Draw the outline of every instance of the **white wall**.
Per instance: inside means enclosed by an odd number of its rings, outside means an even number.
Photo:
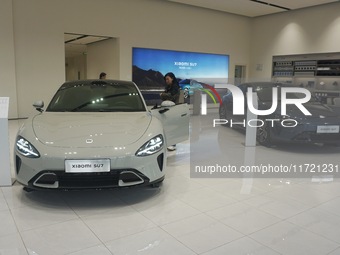
[[[14,41],[15,53],[15,66],[16,76],[18,113],[19,117],[25,117],[35,111],[32,106],[33,102],[41,99],[47,102],[52,97],[53,93],[61,84],[65,79],[64,35],[61,19],[62,9],[58,1],[28,0],[13,0],[13,6]]]
[[[10,97],[9,117],[12,118],[17,116],[17,95],[15,73],[15,58],[14,49],[13,28],[12,5],[12,0],[0,0],[0,35],[1,33],[0,40],[0,97]]]
[[[141,47],[228,54],[230,55],[230,77],[234,77],[234,64],[247,66],[248,77],[258,79],[269,79],[271,75],[271,63],[273,55],[280,55],[325,52],[340,52],[340,20],[339,15],[340,3],[333,4],[251,19],[235,15],[158,0],[48,0],[1,0],[0,21],[1,36],[0,59],[0,71],[1,79],[0,96],[11,96],[10,117],[26,117],[33,111],[32,102],[38,99],[49,101],[55,91],[65,80],[64,32],[73,33],[108,36],[116,39],[114,71],[114,78],[131,80],[132,70],[132,47]],[[262,71],[255,70],[257,65],[262,66]]]
[[[119,70],[116,65],[119,65],[119,54],[116,55],[116,47],[118,47],[116,40],[114,38],[90,44],[87,47],[87,79],[98,79],[101,72],[105,72],[107,74],[106,78],[109,79],[119,78]]]
[[[66,60],[65,67],[66,77],[66,81],[69,81],[81,79],[86,79],[87,75],[87,59],[86,55],[77,55],[79,56],[67,57]]]
[[[108,36],[116,39],[114,71],[113,78],[131,80],[132,70],[132,47],[141,47],[228,54],[230,55],[230,77],[234,77],[234,64],[247,66],[248,77],[258,79],[270,79],[272,55],[278,55],[329,52],[340,52],[340,20],[339,15],[340,3],[336,3],[307,9],[260,17],[252,19],[235,15],[158,0],[55,0],[1,0],[0,23],[1,34],[7,35],[0,37],[1,42],[0,53],[1,96],[11,96],[10,117],[26,117],[33,111],[32,102],[38,99],[49,101],[55,91],[65,80],[64,32],[73,33]],[[262,67],[262,71],[255,70],[257,65]]]
[[[278,14],[254,18],[251,23],[251,58],[250,79],[267,79],[271,77],[272,63],[272,56],[277,55],[304,54],[313,53],[340,52],[340,2],[336,3]],[[259,64],[264,66],[262,71],[257,71],[255,67]]]
[[[131,80],[132,74],[132,47],[142,47],[226,54],[230,54],[230,77],[234,77],[234,63],[248,65],[250,52],[249,42],[250,38],[250,19],[243,17],[200,8],[196,8],[160,0],[54,0],[13,0],[15,64],[17,93],[18,117],[26,117],[33,111],[32,102],[38,99],[49,101],[55,91],[65,80],[64,32],[106,36],[117,38],[119,65],[116,70],[119,74],[115,78]],[[14,91],[14,83],[6,83],[4,89]],[[10,7],[4,10],[1,6],[1,12],[10,13]],[[10,0],[0,0],[1,1],[10,2]],[[16,111],[11,110],[14,116]],[[5,29],[10,31],[10,27]]]

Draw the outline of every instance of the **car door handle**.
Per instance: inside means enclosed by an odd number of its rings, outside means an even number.
[[[180,116],[183,117],[187,116],[187,113],[185,113]]]

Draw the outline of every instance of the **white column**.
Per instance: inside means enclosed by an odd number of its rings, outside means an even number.
[[[11,186],[12,184],[10,165],[10,158],[9,143],[8,120],[9,97],[0,97],[0,187],[3,186]]]
[[[247,107],[246,126],[246,138],[245,145],[246,147],[251,146],[256,146],[256,135],[257,129],[256,127],[252,127],[247,124],[249,120],[253,119],[257,119],[257,115],[251,112],[250,113],[249,107]],[[256,110],[258,107],[258,100],[256,94],[257,93],[252,93],[253,101],[253,105]],[[251,124],[254,125],[254,123]]]
[[[193,103],[193,115],[199,115],[201,114],[202,100],[201,94],[202,95],[201,91],[197,90],[194,90],[193,100],[192,105]],[[206,101],[205,103],[205,108],[206,106]]]

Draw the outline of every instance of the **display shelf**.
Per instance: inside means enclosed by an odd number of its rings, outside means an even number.
[[[315,74],[316,66],[317,62],[315,61],[294,61],[294,76],[314,76]]]
[[[273,67],[273,76],[280,77],[288,77],[293,75],[294,68],[293,66],[293,62],[291,61],[275,61]]]
[[[336,77],[340,77],[340,53],[332,53],[330,54],[314,54],[298,55],[276,56],[273,57],[273,65],[272,76],[275,77]]]
[[[317,73],[315,74],[318,76],[340,76],[340,60],[338,59],[334,60],[322,60],[318,61]]]
[[[272,63],[272,80],[275,82],[287,82],[299,87],[306,88],[312,92],[324,102],[330,105],[335,105],[334,100],[340,98],[340,52],[332,53],[316,53],[310,54],[288,55],[273,56]]]
[[[319,90],[318,90],[311,91],[315,96],[319,98],[320,101],[326,104],[329,104],[334,105],[334,99],[340,97],[340,92],[338,91]]]

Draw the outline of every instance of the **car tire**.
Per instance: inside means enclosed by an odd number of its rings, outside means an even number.
[[[219,108],[219,115],[220,119],[224,119],[228,121],[228,123],[226,124],[223,125],[226,126],[230,127],[230,121],[227,117],[227,112],[226,107],[223,103]]]
[[[190,97],[189,93],[189,89],[187,88],[185,88],[184,91],[183,95],[184,99],[186,99]]]
[[[265,120],[264,123],[262,127],[257,128],[257,141],[262,145],[268,147],[270,147],[272,144],[270,133],[270,127],[269,127],[267,122]]]

